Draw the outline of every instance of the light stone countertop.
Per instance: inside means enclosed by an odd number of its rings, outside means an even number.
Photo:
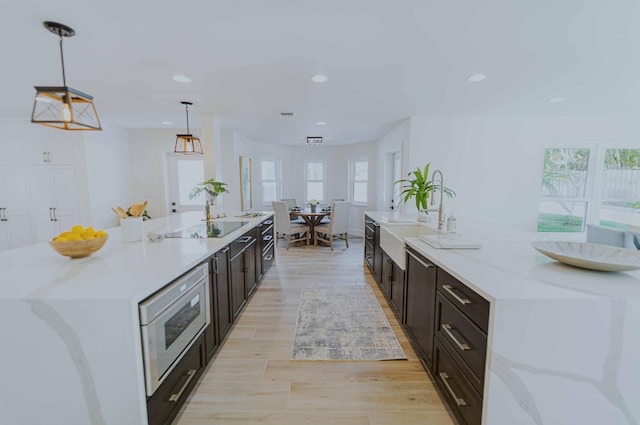
[[[640,425],[640,363],[637,356],[640,351],[640,271],[604,272],[582,269],[559,263],[536,251],[530,243],[545,236],[481,222],[458,216],[457,234],[462,238],[479,242],[481,249],[435,249],[416,237],[405,237],[404,242],[490,301],[490,310],[483,404],[482,425],[530,424],[593,424]],[[368,216],[393,232],[393,224],[383,220],[387,213],[367,212]],[[423,229],[427,233],[434,233],[431,227]]]
[[[108,299],[131,300],[135,304],[158,290],[273,214],[273,212],[264,212],[264,216],[252,218],[236,217],[244,213],[234,213],[215,221],[248,221],[248,224],[222,238],[193,239],[167,238],[158,243],[152,243],[145,238],[137,242],[123,242],[120,227],[105,229],[110,236],[102,249],[88,257],[77,259],[61,256],[46,243],[0,252],[0,299],[87,299],[91,300]],[[201,223],[202,212],[189,212],[143,222],[145,236],[150,230],[162,234]]]

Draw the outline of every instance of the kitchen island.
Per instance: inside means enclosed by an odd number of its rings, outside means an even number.
[[[147,424],[147,403],[138,304],[230,244],[246,232],[260,225],[272,216],[272,211],[257,217],[231,216],[218,220],[247,222],[241,228],[221,238],[166,238],[157,244],[147,241],[123,242],[119,228],[106,229],[110,237],[103,248],[89,257],[71,260],[58,254],[45,243],[0,253],[0,337],[3,347],[0,351],[0,425],[29,424]],[[186,213],[144,222],[144,234],[150,231],[164,234],[201,223],[202,213]]]
[[[435,249],[421,240],[420,229],[415,237],[403,237],[408,252],[421,258],[429,270],[434,269],[434,302],[425,307],[433,309],[430,314],[435,317],[432,335],[433,351],[427,354],[435,363],[428,368],[455,411],[464,412],[471,403],[461,395],[467,385],[470,394],[479,394],[481,407],[478,417],[471,417],[468,422],[488,425],[565,424],[596,424],[637,425],[640,421],[640,272],[599,272],[567,266],[544,256],[530,246],[539,235],[462,218],[458,220],[458,232],[463,240],[480,243],[481,249]],[[461,317],[458,321],[484,337],[486,342],[486,359],[481,368],[461,356],[480,347],[464,339],[461,331],[439,324],[445,315]],[[463,295],[478,295],[489,304],[487,322],[483,323],[471,315],[447,313],[459,311],[461,306],[456,297],[469,304]],[[448,358],[456,358],[452,367],[461,372],[454,380],[451,373],[441,376],[439,353],[453,352]],[[405,325],[409,321],[407,307],[412,301],[412,285],[422,277],[415,275],[407,262]],[[385,213],[367,212],[367,216],[392,232],[395,224],[385,221]],[[444,292],[442,279],[446,283],[459,282],[463,292],[455,290],[453,296]],[[483,372],[474,378],[474,367]],[[424,233],[433,233],[433,228],[425,228]],[[462,348],[452,349],[458,342]]]

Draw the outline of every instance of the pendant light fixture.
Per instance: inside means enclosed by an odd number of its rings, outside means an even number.
[[[71,37],[75,35],[75,30],[65,25],[54,22],[47,21],[42,23],[46,29],[59,36],[59,40],[62,68],[63,86],[35,86],[36,94],[32,113],[31,122],[65,130],[101,130],[101,125],[94,106],[92,96],[67,86],[64,64],[63,47],[63,37]]]
[[[177,134],[175,143],[174,152],[177,153],[187,155],[202,155],[203,153],[202,146],[199,138],[195,137],[190,133],[189,126],[189,117],[188,110],[193,104],[192,102],[184,101],[179,102],[185,106],[187,127],[187,134]]]

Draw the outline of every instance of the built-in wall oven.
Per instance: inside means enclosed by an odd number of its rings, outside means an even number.
[[[206,263],[191,270],[139,304],[139,310],[147,396],[151,396],[195,341],[199,337],[210,322],[209,289],[209,274],[208,267]]]

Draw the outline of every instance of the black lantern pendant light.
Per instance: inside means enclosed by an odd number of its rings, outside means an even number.
[[[185,106],[186,113],[187,129],[187,134],[177,134],[176,139],[174,150],[175,153],[183,154],[188,155],[202,155],[203,153],[202,146],[199,138],[195,137],[190,133],[189,128],[189,118],[188,109],[194,104],[187,101],[181,101],[181,104]]]
[[[59,36],[60,53],[62,66],[63,86],[35,86],[36,94],[32,113],[31,122],[65,130],[101,130],[101,125],[94,106],[92,96],[67,86],[64,64],[63,47],[63,37],[71,37],[75,35],[75,31],[71,28],[59,23],[46,21],[43,24],[46,29]]]

